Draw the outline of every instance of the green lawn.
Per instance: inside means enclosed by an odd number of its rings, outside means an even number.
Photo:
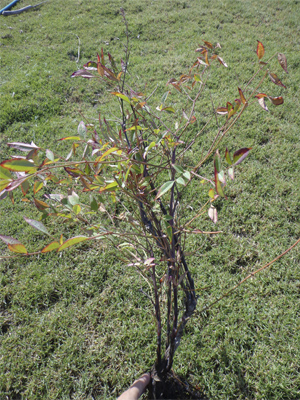
[[[254,399],[295,400],[300,398],[300,321],[299,309],[300,283],[299,248],[294,250],[205,313],[200,311],[240,280],[285,250],[300,237],[300,183],[299,106],[300,2],[296,0],[246,0],[235,2],[227,0],[161,1],[132,0],[116,1],[50,0],[39,8],[14,16],[0,17],[0,160],[17,153],[7,147],[6,142],[19,141],[61,149],[58,139],[75,133],[83,115],[92,123],[97,123],[98,113],[114,118],[110,94],[92,80],[71,79],[70,75],[104,48],[118,60],[122,57],[125,40],[124,26],[119,10],[124,7],[129,22],[131,50],[129,72],[141,90],[151,92],[158,86],[151,103],[159,106],[168,79],[186,72],[196,59],[195,49],[205,40],[222,45],[221,54],[229,66],[217,68],[208,84],[215,106],[223,106],[238,96],[237,87],[243,87],[257,66],[256,46],[259,39],[264,45],[268,56],[280,51],[287,56],[289,75],[285,74],[275,59],[271,65],[288,89],[267,82],[263,90],[273,96],[284,96],[284,104],[278,107],[269,105],[269,114],[255,103],[220,146],[220,151],[249,147],[254,148],[238,169],[235,181],[227,189],[228,200],[217,202],[219,220],[216,227],[207,217],[199,220],[199,229],[224,231],[221,235],[210,237],[202,236],[189,242],[190,263],[199,295],[197,312],[189,324],[175,358],[174,371],[191,383],[200,387],[208,399]],[[82,244],[63,253],[29,258],[7,259],[0,262],[0,399],[90,399],[113,399],[154,362],[156,339],[151,304],[138,290],[146,285],[133,270],[117,261],[114,249],[103,246]],[[30,249],[40,248],[46,239],[43,234],[33,230],[22,217],[38,218],[38,212],[31,212],[19,193],[12,204],[8,198],[0,202],[0,234],[16,237]],[[183,204],[198,209],[204,196],[201,187],[188,192]],[[198,107],[195,114],[200,127],[206,111]],[[76,226],[61,227],[65,237],[76,232]],[[5,244],[0,242],[0,254],[9,255]],[[175,97],[170,96],[171,106],[181,108]],[[22,0],[13,9],[24,7],[29,3]],[[195,160],[201,148],[188,155]],[[10,2],[0,0],[0,9]]]

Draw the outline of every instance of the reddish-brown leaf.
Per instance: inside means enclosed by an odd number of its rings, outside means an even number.
[[[279,63],[286,73],[288,73],[287,66],[287,60],[284,54],[282,53],[278,53],[278,59]]]
[[[286,87],[280,80],[275,73],[270,73],[269,71],[269,76],[271,81],[275,84],[279,86],[284,87],[286,90]]]
[[[49,208],[49,205],[46,203],[42,201],[35,198],[34,197],[34,201],[35,205],[39,211],[43,212],[46,208]]]
[[[259,41],[256,42],[258,42],[257,46],[257,50],[256,52],[259,60],[263,57],[265,52],[263,44]]]
[[[242,103],[245,104],[247,103],[247,101],[241,89],[239,87],[238,89],[240,96],[240,98]]]
[[[284,101],[283,97],[279,96],[280,97],[270,97],[269,95],[269,98],[274,105],[280,105],[284,103]]]
[[[204,42],[208,48],[209,47],[211,49],[213,49],[213,45],[209,42],[208,41],[204,41]]]

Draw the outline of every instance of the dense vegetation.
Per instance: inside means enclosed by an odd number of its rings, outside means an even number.
[[[1,111],[0,118],[1,142],[0,155],[2,160],[8,155],[7,142],[14,141],[45,143],[62,147],[56,140],[75,132],[82,113],[90,122],[97,123],[97,113],[109,114],[111,97],[92,81],[70,80],[71,73],[90,59],[103,47],[120,58],[123,54],[124,28],[119,12],[120,5],[125,8],[131,32],[132,53],[128,73],[138,77],[137,82],[148,83],[150,93],[158,85],[153,98],[159,106],[167,79],[185,72],[195,57],[194,49],[204,40],[221,43],[223,57],[230,66],[224,75],[221,68],[217,71],[218,79],[212,79],[210,88],[215,105],[224,105],[228,99],[236,95],[235,91],[254,70],[256,39],[261,40],[270,54],[280,50],[287,55],[290,75],[282,75],[287,90],[268,83],[277,96],[284,94],[285,104],[266,114],[257,104],[257,110],[246,116],[226,143],[227,146],[253,147],[251,154],[237,173],[237,179],[229,189],[228,201],[218,202],[219,221],[216,227],[224,232],[217,237],[200,237],[190,249],[199,294],[198,313],[190,325],[175,360],[176,372],[201,388],[209,398],[298,399],[300,392],[299,363],[299,254],[296,250],[206,313],[201,313],[201,309],[250,272],[286,249],[300,236],[299,221],[298,164],[299,154],[298,131],[299,123],[297,90],[299,86],[297,1],[267,1],[261,4],[257,1],[231,2],[141,2],[131,1],[110,3],[70,1],[60,2],[53,0],[37,10],[11,17],[1,17]],[[141,282],[134,271],[116,261],[114,248],[82,245],[75,250],[54,256],[1,261],[1,302],[0,395],[14,398],[113,398],[137,376],[152,365],[155,346],[149,301],[139,293]],[[1,202],[1,233],[16,236],[29,247],[33,241],[44,242],[44,236],[33,231],[21,217],[28,214],[28,206],[19,195],[13,205],[6,199]],[[208,217],[200,229],[215,229]],[[75,232],[76,227],[65,225],[66,234]],[[198,192],[190,192],[190,199],[197,198]],[[201,108],[195,114],[201,122]],[[1,252],[7,248],[1,243]]]

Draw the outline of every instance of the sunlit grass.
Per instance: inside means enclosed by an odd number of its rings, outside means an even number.
[[[228,200],[217,204],[219,219],[216,228],[208,218],[199,221],[199,229],[224,231],[218,237],[200,237],[189,243],[190,259],[199,296],[198,311],[188,326],[175,360],[174,371],[201,388],[209,399],[299,399],[300,395],[299,256],[297,249],[204,314],[200,310],[249,273],[285,250],[300,236],[299,213],[299,83],[299,15],[297,1],[261,1],[255,0],[239,2],[221,1],[106,1],[52,0],[37,10],[10,17],[1,16],[0,37],[0,158],[5,159],[9,153],[6,143],[11,141],[34,142],[46,147],[60,146],[56,139],[75,133],[82,114],[96,125],[99,112],[114,118],[115,111],[109,94],[99,85],[91,81],[69,77],[88,60],[93,60],[102,47],[118,60],[123,56],[124,30],[119,8],[124,7],[129,23],[131,42],[130,73],[140,89],[150,93],[159,85],[152,99],[154,107],[159,106],[168,78],[181,76],[195,60],[195,48],[205,40],[222,43],[222,56],[229,65],[228,69],[220,67],[213,73],[209,85],[215,106],[224,105],[238,96],[237,87],[242,87],[256,68],[256,40],[262,41],[269,57],[276,52],[284,52],[288,60],[289,75],[284,74],[276,60],[271,64],[288,89],[267,83],[264,89],[272,96],[284,96],[284,104],[265,113],[257,103],[245,116],[219,149],[253,147],[251,153],[238,170],[236,179],[227,189]],[[0,398],[23,399],[113,399],[140,374],[152,366],[155,355],[155,327],[150,302],[137,290],[145,285],[135,272],[116,261],[115,249],[82,245],[71,251],[32,259],[22,258],[0,262],[0,320],[1,324],[0,359]],[[1,223],[0,233],[18,238],[30,249],[36,248],[46,239],[25,223],[22,216],[37,218],[38,214],[31,213],[18,195],[13,206],[7,198],[0,203]],[[200,207],[203,187],[188,192],[181,206]],[[195,109],[199,127],[206,116],[202,108]],[[77,228],[64,226],[64,235]],[[0,252],[7,254],[6,247],[1,241]],[[176,107],[176,96],[169,96],[170,101]],[[188,156],[195,159],[200,148]],[[15,8],[28,5],[21,0]],[[1,0],[0,7],[9,3]]]

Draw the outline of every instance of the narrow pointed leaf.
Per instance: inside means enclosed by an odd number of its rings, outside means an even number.
[[[217,58],[220,63],[221,64],[227,68],[228,66],[220,56],[217,57]]]
[[[158,199],[166,193],[173,187],[174,183],[174,181],[168,181],[164,183],[159,190],[155,198],[156,201]]]
[[[37,230],[42,232],[50,236],[50,235],[47,229],[44,225],[44,224],[39,221],[38,221],[24,217],[24,220],[30,225]]]
[[[239,87],[238,89],[240,96],[240,98],[242,103],[245,104],[247,103],[246,99],[241,89]]]
[[[116,96],[127,102],[129,104],[131,104],[130,99],[125,95],[119,92],[111,92],[111,94]]]
[[[55,242],[52,242],[48,245],[43,248],[41,252],[44,253],[46,253],[54,250],[59,248],[60,246],[60,245],[57,241],[53,241]]]
[[[215,154],[214,163],[216,172],[219,173],[221,170],[221,160],[220,155],[218,149]]]
[[[213,47],[212,43],[208,42],[209,41],[204,41],[204,42],[208,48],[209,47],[211,49],[213,49]]]
[[[284,87],[286,90],[286,86],[283,84],[275,73],[270,73],[269,71],[269,76],[271,81],[275,84],[279,86]]]
[[[34,184],[33,190],[35,195],[39,190],[41,190],[43,186],[43,182],[39,182],[37,180]]]
[[[259,41],[256,42],[258,42],[257,46],[257,50],[256,52],[259,60],[263,57],[265,52],[263,44]]]
[[[58,140],[58,141],[71,140],[80,140],[80,137],[78,136],[68,136],[70,137],[66,137],[59,139]]]
[[[232,165],[232,161],[230,155],[230,154],[227,147],[226,148],[225,155],[225,159],[229,165]]]
[[[228,109],[225,107],[218,107],[216,110],[217,114],[224,115],[228,114]]]
[[[284,54],[280,53],[278,53],[278,59],[279,63],[286,73],[288,73],[287,66],[287,60]]]
[[[23,254],[28,254],[28,253],[24,245],[20,243],[16,244],[8,244],[8,248],[12,251],[16,253]]]
[[[13,237],[2,235],[0,235],[0,239],[7,244],[20,244],[20,242],[16,239],[13,238]]]
[[[241,148],[234,153],[233,158],[234,165],[238,165],[239,164],[246,158],[249,153],[249,151],[253,148]]]
[[[19,142],[11,142],[13,143],[8,143],[7,145],[18,150],[23,151],[25,152],[30,151],[34,149],[40,149],[32,142],[31,144],[27,144]]]
[[[45,209],[49,208],[49,205],[46,203],[42,201],[35,198],[34,197],[34,201],[35,205],[39,211],[45,211]]]
[[[95,78],[95,76],[90,72],[86,69],[80,69],[82,70],[75,71],[71,76],[72,78],[75,77],[79,76],[85,78],[89,79],[91,78]]]
[[[33,172],[37,170],[37,167],[31,162],[25,159],[21,158],[13,158],[15,159],[6,160],[1,163],[0,166],[14,172]]]
[[[26,180],[22,182],[21,185],[21,189],[24,196],[26,195],[28,191],[30,186],[28,180]]]
[[[78,236],[67,240],[59,247],[57,251],[59,252],[65,249],[81,242],[85,241],[89,239],[90,238],[82,236]]]

